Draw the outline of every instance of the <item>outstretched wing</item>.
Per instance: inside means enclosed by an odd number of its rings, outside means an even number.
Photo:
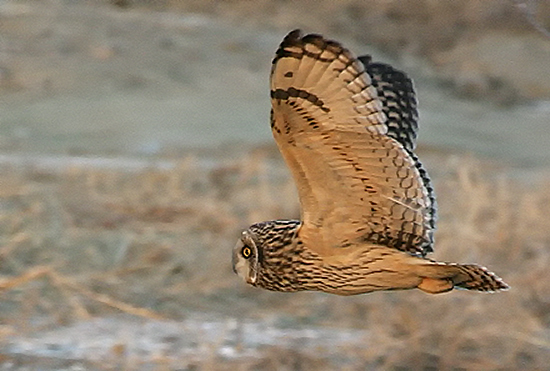
[[[390,129],[384,107],[384,101],[362,63],[338,43],[316,35],[302,36],[297,29],[286,36],[273,59],[271,78],[272,116],[271,123],[275,140],[296,181],[302,209],[302,227],[299,234],[309,248],[324,256],[339,255],[343,248],[362,242],[374,242],[422,256],[431,250],[433,226],[432,221],[432,201],[419,167],[412,155],[415,133],[399,133],[410,129],[404,126]],[[407,142],[399,137],[413,138]]]

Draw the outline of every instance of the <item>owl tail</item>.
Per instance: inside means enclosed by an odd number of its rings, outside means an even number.
[[[509,287],[502,279],[492,272],[481,266],[473,264],[467,264],[445,263],[434,262],[431,264],[422,266],[421,276],[423,278],[418,287],[422,291],[433,294],[441,293],[449,291],[455,288],[486,292],[495,292],[509,289]]]

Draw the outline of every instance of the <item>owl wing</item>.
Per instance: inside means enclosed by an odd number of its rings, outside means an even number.
[[[374,81],[365,70],[365,66],[349,51],[336,42],[327,40],[318,35],[303,35],[297,30],[287,35],[280,46],[273,61],[271,76],[271,93],[272,107],[271,124],[275,140],[296,182],[300,199],[303,224],[299,232],[301,238],[308,247],[323,256],[339,255],[344,248],[367,242],[381,244],[417,255],[424,255],[431,250],[433,227],[433,192],[427,189],[420,166],[412,152],[416,135],[416,118],[413,125],[405,124],[388,127],[388,115],[384,111],[386,100],[380,96]]]
[[[387,118],[386,125],[388,129],[387,135],[400,142],[412,158],[421,176],[429,197],[431,205],[429,209],[430,236],[430,244],[425,246],[426,252],[432,251],[433,241],[433,234],[437,217],[437,206],[434,189],[429,176],[424,167],[414,152],[416,145],[416,140],[418,129],[418,120],[417,101],[412,80],[406,74],[401,71],[397,70],[390,65],[381,63],[373,63],[370,56],[367,55],[357,58],[364,64],[366,71],[372,79],[373,86],[375,86],[379,98],[383,105],[383,111]]]

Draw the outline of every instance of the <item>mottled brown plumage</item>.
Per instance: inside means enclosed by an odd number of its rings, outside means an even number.
[[[417,121],[416,98],[411,80],[403,73],[388,65],[371,62],[368,56],[358,59],[340,44],[317,35],[302,35],[297,29],[286,36],[276,53],[271,73],[272,127],[274,138],[296,182],[301,205],[301,221],[281,220],[255,224],[243,233],[233,252],[233,269],[251,285],[278,291],[318,290],[341,295],[350,295],[382,290],[418,288],[429,293],[445,292],[455,287],[481,291],[496,291],[506,289],[507,285],[497,276],[480,266],[434,262],[423,257],[433,250],[433,234],[436,218],[435,197],[429,176],[413,151],[416,145]]]

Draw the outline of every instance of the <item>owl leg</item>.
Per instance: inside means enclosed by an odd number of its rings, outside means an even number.
[[[427,293],[434,294],[442,293],[450,291],[453,289],[454,285],[451,279],[443,279],[427,278],[423,278],[421,282],[417,287],[419,289]]]

